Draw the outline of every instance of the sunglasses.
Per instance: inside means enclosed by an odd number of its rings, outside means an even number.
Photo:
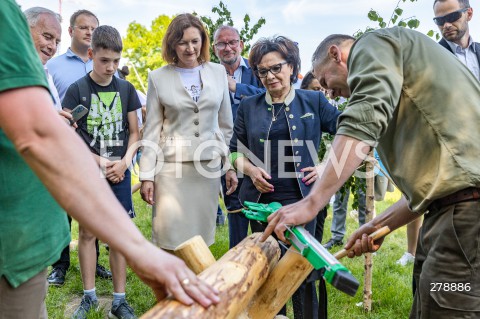
[[[461,17],[463,13],[467,11],[470,8],[466,7],[468,8],[465,8],[455,11],[444,16],[434,17],[433,20],[434,21],[436,25],[441,26],[448,22],[448,23],[452,23],[456,21]]]
[[[265,78],[268,74],[268,72],[271,72],[273,74],[277,74],[281,72],[282,68],[283,65],[289,63],[285,61],[285,62],[280,63],[276,64],[269,68],[267,68],[257,69],[256,72],[259,78]]]

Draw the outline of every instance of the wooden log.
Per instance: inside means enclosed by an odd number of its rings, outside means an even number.
[[[372,220],[375,216],[374,188],[374,165],[376,161],[374,157],[374,150],[372,149],[368,155],[370,160],[366,162],[366,211],[366,215],[365,222],[367,223]],[[372,308],[372,278],[373,262],[371,253],[366,253],[365,256],[364,280],[363,306],[365,311],[370,312]]]
[[[215,258],[206,244],[202,237],[197,235],[175,248],[174,253],[177,257],[181,258],[193,272],[197,275],[216,262]]]
[[[255,319],[269,319],[274,318],[283,306],[308,276],[314,268],[309,261],[293,248],[290,248],[284,256],[280,260],[269,276],[267,280],[252,299],[252,303],[248,311],[250,318]]]
[[[255,233],[245,239],[235,247],[227,252],[222,258],[201,273],[199,277],[220,291],[220,302],[216,306],[212,306],[206,309],[196,303],[191,306],[186,306],[175,300],[169,299],[162,300],[141,318],[145,319],[173,318],[178,319],[186,318],[213,319],[235,319],[244,312],[255,293],[265,281],[271,270],[278,261],[280,254],[280,249],[276,240],[271,237],[263,243],[259,242],[260,233]]]

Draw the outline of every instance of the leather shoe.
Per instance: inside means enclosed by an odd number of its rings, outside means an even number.
[[[344,244],[342,240],[336,240],[332,238],[327,242],[327,243],[323,245],[327,250],[329,250],[333,248],[335,246],[342,246]]]
[[[96,276],[103,279],[111,279],[112,277],[112,273],[104,267],[99,264],[97,264],[96,267]]]
[[[58,286],[62,286],[65,282],[65,278],[66,270],[61,268],[53,268],[52,272],[50,274],[47,278],[48,283],[51,285]]]

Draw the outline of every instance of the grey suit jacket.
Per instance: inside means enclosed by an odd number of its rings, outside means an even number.
[[[441,45],[452,53],[454,53],[451,48],[447,42],[443,37],[439,42],[440,46]],[[474,46],[475,46],[475,50],[477,58],[480,65],[480,43],[476,42],[473,42]]]
[[[233,129],[233,124],[227,78],[224,67],[218,64],[208,62],[203,64],[204,68],[200,72],[203,88],[198,102],[194,102],[190,95],[184,87],[180,75],[171,64],[153,71],[149,74],[147,98],[147,113],[143,138],[144,146],[140,163],[141,169],[140,180],[154,180],[152,172],[158,161],[177,162],[208,160],[226,156]]]

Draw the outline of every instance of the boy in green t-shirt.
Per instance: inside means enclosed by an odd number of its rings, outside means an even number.
[[[92,46],[89,50],[89,55],[93,62],[93,71],[71,85],[68,89],[63,101],[63,108],[72,109],[81,104],[88,108],[88,114],[76,122],[78,126],[77,132],[89,147],[99,165],[102,169],[112,190],[131,218],[135,217],[131,195],[131,176],[128,167],[131,161],[126,155],[128,147],[133,145],[139,140],[139,134],[136,111],[141,105],[133,85],[123,80],[114,77],[121,57],[122,43],[120,35],[115,28],[108,26],[99,26],[92,35]],[[79,258],[84,290],[84,294],[81,303],[75,312],[72,318],[85,318],[90,309],[99,307],[95,289],[95,275],[96,261],[95,236],[90,232],[80,225],[79,236]],[[132,309],[128,304],[125,298],[126,274],[126,262],[123,256],[116,250],[110,248],[110,264],[113,276],[114,296],[109,318],[136,318]]]

